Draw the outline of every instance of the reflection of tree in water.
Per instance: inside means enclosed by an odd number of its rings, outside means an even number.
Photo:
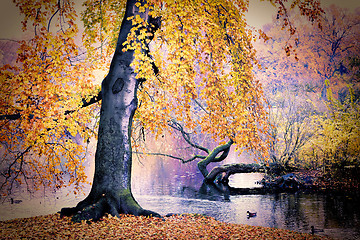
[[[194,187],[190,185],[186,185],[182,187],[180,192],[181,196],[191,198],[205,199],[213,201],[231,201],[231,196],[240,195],[254,195],[265,194],[266,190],[262,188],[257,187],[253,188],[244,187],[244,188],[231,187],[228,182],[218,181],[209,181],[203,180],[201,186],[197,187]]]
[[[135,164],[133,174],[133,178],[137,180],[133,182],[134,188],[136,192],[141,194],[166,195],[177,195],[183,186],[193,186],[199,189],[203,178],[197,168],[196,164],[183,164],[180,162],[172,159],[156,156],[147,156],[141,159],[141,163],[137,162]]]
[[[344,228],[353,228],[358,229],[358,234],[360,234],[360,212],[359,201],[354,200],[360,198],[359,194],[356,196],[346,196],[348,195],[339,196],[329,195],[321,196],[321,200],[324,204],[324,209],[325,226],[334,226]],[[330,209],[332,211],[326,211]]]
[[[228,184],[227,183],[217,182],[211,182],[209,183],[204,181],[201,186],[199,190],[199,196],[211,200],[217,200],[230,201],[230,188]]]
[[[327,231],[338,231],[341,229],[360,229],[360,211],[358,205],[358,197],[351,198],[346,196],[342,196],[331,194],[310,194],[297,192],[299,193],[281,193],[272,195],[272,200],[269,201],[270,207],[269,219],[268,223],[270,227],[291,229],[296,230],[300,230],[309,233],[312,225],[319,229],[325,229],[324,234],[327,234]],[[355,234],[359,235],[360,231],[357,230]]]
[[[296,194],[287,194],[285,198],[284,198],[282,202],[284,202],[284,207],[282,208],[284,215],[284,219],[285,219],[284,223],[286,227],[291,228],[302,228],[300,227],[306,225],[306,214],[304,214],[304,209],[302,209],[302,206],[301,201],[298,194],[294,193]]]
[[[306,209],[302,209],[302,198],[300,195],[292,193],[280,193],[271,195],[271,201],[269,201],[269,211],[270,211],[268,223],[270,227],[278,228],[297,229],[304,229],[304,226],[308,226],[308,220],[306,219],[307,213]]]

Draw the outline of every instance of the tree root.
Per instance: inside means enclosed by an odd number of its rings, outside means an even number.
[[[137,216],[143,216],[156,217],[163,218],[160,214],[152,211],[143,209],[133,198],[132,195],[116,194],[103,195],[95,200],[90,195],[85,199],[78,203],[77,207],[67,208],[62,208],[60,212],[60,217],[68,216],[72,216],[72,222],[91,221],[97,221],[107,214],[118,217],[122,214],[131,214]]]

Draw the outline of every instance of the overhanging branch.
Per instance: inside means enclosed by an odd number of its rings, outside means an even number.
[[[101,90],[97,95],[93,96],[90,100],[86,101],[87,100],[83,99],[83,103],[81,107],[82,108],[86,107],[98,102],[102,99],[102,95]],[[16,113],[14,114],[6,114],[0,115],[0,120],[17,120],[21,118],[21,113]],[[65,110],[65,115],[71,114],[72,113],[76,111],[77,110],[67,110],[66,112]]]
[[[98,102],[102,99],[102,92],[100,91],[97,95],[93,96],[90,100],[86,101],[87,100],[83,99],[83,105],[80,107],[82,108],[86,107]],[[69,111],[65,111],[65,115],[67,115],[71,113],[77,111],[75,110],[67,110]]]
[[[10,114],[0,115],[0,120],[16,120],[20,118],[21,116],[21,114],[19,113],[15,113],[17,114]]]
[[[198,100],[194,99],[193,100],[206,114],[210,115],[210,114],[207,110]]]
[[[230,139],[227,143],[219,146],[213,149],[206,158],[199,162],[198,163],[198,168],[204,177],[205,179],[209,173],[206,167],[209,164],[212,162],[219,162],[223,160],[227,157],[230,150],[230,148],[234,142]],[[216,157],[217,155],[221,153],[222,151],[222,154],[218,157]]]
[[[258,164],[245,164],[239,163],[241,164],[227,164],[213,168],[211,172],[206,176],[205,180],[211,182],[215,181],[220,176],[219,181],[224,182],[228,182],[228,179],[230,175],[237,173],[245,173],[260,172],[264,172],[264,168],[262,167]]]

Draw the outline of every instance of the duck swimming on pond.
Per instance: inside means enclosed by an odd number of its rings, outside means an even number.
[[[18,204],[22,202],[22,200],[15,200],[12,198],[10,198],[11,205],[12,204]]]
[[[324,232],[324,230],[322,229],[315,229],[315,227],[313,226],[311,226],[311,234],[314,234],[320,232]]]
[[[248,218],[252,217],[256,217],[257,213],[255,212],[253,212],[247,211],[247,216]]]

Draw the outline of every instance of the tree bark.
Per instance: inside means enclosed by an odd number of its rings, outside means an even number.
[[[230,148],[234,141],[230,140],[225,144],[221,145],[217,147],[210,152],[206,158],[198,162],[197,167],[198,165],[198,168],[206,180],[207,177],[209,173],[206,166],[212,162],[220,162],[224,160],[227,157],[230,150]],[[222,153],[219,157],[216,156],[219,154]]]
[[[243,164],[239,163],[241,164],[229,164],[223,165],[216,167],[214,167],[210,173],[206,176],[205,180],[209,182],[219,181],[220,182],[227,183],[229,178],[232,174],[241,173],[262,172],[266,169],[262,168],[259,164]]]
[[[134,114],[138,104],[137,97],[137,92],[139,81],[136,77],[134,70],[130,65],[134,59],[134,51],[127,51],[123,52],[123,44],[131,30],[132,26],[132,21],[127,19],[131,16],[138,15],[147,21],[151,21],[147,13],[139,13],[138,8],[134,5],[138,0],[128,0],[127,2],[125,15],[121,27],[116,48],[108,74],[102,82],[102,101],[99,127],[97,148],[95,156],[95,170],[92,188],[88,196],[73,208],[63,208],[60,214],[69,216],[74,214],[73,221],[78,222],[82,220],[97,220],[107,213],[117,216],[121,213],[137,215],[156,216],[161,217],[157,213],[143,209],[136,201],[133,196],[131,190],[131,173],[132,161],[131,138],[131,129]]]

